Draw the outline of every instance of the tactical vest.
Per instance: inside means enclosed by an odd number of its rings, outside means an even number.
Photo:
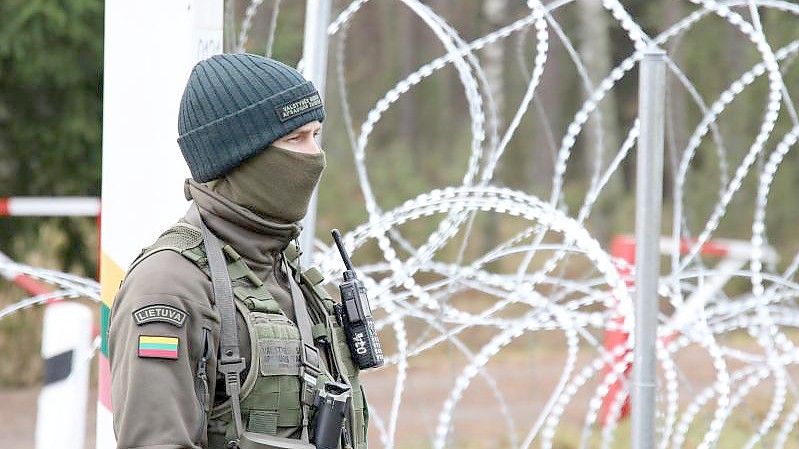
[[[298,328],[282,311],[265,286],[230,245],[223,245],[223,250],[237,308],[244,318],[251,343],[250,367],[242,384],[240,401],[243,423],[247,431],[270,435],[297,438],[302,429],[302,394],[296,348],[301,344]],[[322,386],[326,380],[336,380],[350,385],[352,394],[344,437],[344,449],[367,449],[368,409],[357,366],[353,363],[344,332],[334,312],[334,301],[323,286],[323,277],[317,268],[312,267],[299,274],[300,283],[314,324],[312,330],[314,341],[321,344],[331,366],[323,368],[317,379],[316,386]],[[205,363],[209,350],[217,351],[212,342],[206,341],[205,354],[201,359],[195,372],[195,388],[200,404],[205,409],[204,425],[207,429],[208,447],[212,449],[222,449],[235,432],[231,416],[231,398],[217,405],[212,404]],[[160,236],[153,245],[145,248],[130,266],[128,273],[146,258],[159,251],[170,250],[179,253],[210,277],[210,273],[201,230],[189,223],[178,222]],[[299,251],[295,244],[290,243],[283,253],[294,275],[298,269]]]

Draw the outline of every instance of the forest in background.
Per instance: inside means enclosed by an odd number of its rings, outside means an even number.
[[[103,0],[0,1],[0,176],[1,196],[100,196],[102,112]],[[470,140],[468,106],[455,70],[448,66],[407,93],[388,111],[371,136],[366,158],[372,186],[384,210],[431,189],[460,183],[466,167]],[[343,53],[349,104],[356,129],[382,94],[416,69],[445,52],[433,33],[399,1],[374,0],[366,4],[350,24]],[[554,154],[567,127],[587,93],[564,46],[551,31],[550,56],[536,99],[501,159],[493,183],[547,198],[551,189]],[[97,231],[93,218],[0,218],[0,249],[16,260],[93,277],[97,270]],[[327,152],[328,169],[321,183],[317,235],[322,239],[329,228],[351,229],[367,219],[354,173],[351,147],[342,116],[335,69],[339,38],[331,39],[323,147]],[[666,48],[708,103],[761,58],[741,33],[719,18],[709,16]],[[601,105],[602,123],[591,122],[580,135],[566,175],[564,207],[573,216],[585,196],[596,157],[593,126],[601,126],[604,134],[604,167],[615,153],[637,114],[637,73],[633,70]],[[576,0],[574,4],[558,10],[553,17],[573,42],[595,84],[634,49],[624,31],[597,0]],[[535,33],[517,33],[476,53],[486,70],[499,111],[501,129],[506,128],[524,93],[535,53]],[[469,42],[530,13],[525,1],[431,0],[426,2]],[[586,226],[605,248],[613,235],[633,231],[635,158],[628,158],[602,195]],[[0,365],[0,385],[27,384],[37,381],[39,311],[30,309],[0,323],[0,354],[18,354],[21,366]],[[768,209],[767,232],[785,260],[799,249],[799,237],[793,232],[799,209],[792,193],[799,185],[797,154],[789,152],[773,185]],[[734,168],[750,146],[763,117],[768,85],[760,78],[728,107],[718,125]],[[664,231],[670,229],[671,179],[675,163],[702,115],[674,77],[670,77],[669,112],[667,126]],[[719,185],[709,189],[707,179],[719,179],[719,165],[710,138],[699,149],[688,180],[686,203],[688,228],[697,233],[718,198]],[[282,1],[271,55],[294,66],[300,61],[305,1]],[[633,0],[622,3],[647,33],[655,35],[696,8],[690,2]],[[750,237],[756,178],[750,174],[716,235],[731,238]],[[799,36],[794,17],[762,11],[761,16],[770,45],[777,49]],[[254,19],[246,49],[249,53],[266,54],[274,1],[265,1]],[[501,224],[487,220],[475,236],[488,248],[501,239]],[[2,280],[0,305],[11,303],[27,295]],[[228,23],[239,24],[249,2],[238,0],[228,6],[234,17]],[[784,74],[786,85],[799,84],[799,69],[789,64]],[[782,136],[790,124],[782,118],[774,135]],[[349,2],[334,1],[334,14]]]

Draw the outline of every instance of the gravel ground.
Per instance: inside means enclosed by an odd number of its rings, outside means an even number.
[[[440,411],[452,388],[455,379],[463,369],[463,359],[444,350],[411,359],[408,367],[406,385],[401,397],[401,408],[395,430],[396,449],[429,449],[435,433]],[[545,405],[562,372],[564,352],[556,345],[541,344],[527,348],[527,352],[513,351],[492,359],[486,367],[504,396],[510,413],[516,421],[518,435],[522,440]],[[457,405],[448,447],[462,449],[509,447],[504,419],[486,382],[478,376],[473,379],[471,385]],[[38,388],[17,390],[0,390],[0,449],[33,449]],[[394,385],[396,366],[378,371],[362,373],[368,399],[374,410],[370,432],[370,448],[382,448],[375,414],[380,416],[385,427],[389,426],[387,420],[395,396]],[[753,433],[773,400],[770,385],[764,385],[748,396],[743,412],[736,415],[725,428],[725,437],[736,442],[735,447],[741,447]],[[555,438],[556,448],[577,448],[590,393],[594,390],[596,379],[592,379],[577,395],[566,409]],[[716,375],[703,351],[685,350],[676,360],[679,365],[689,370],[690,382],[681,381],[681,408],[695,396],[697,388],[711,384]],[[88,411],[85,448],[94,448],[96,391],[92,391]],[[627,421],[618,435],[614,447],[626,447]],[[589,359],[582,353],[578,358],[578,367],[584,366]],[[797,441],[792,439],[785,448],[799,449]],[[791,400],[789,406],[795,406],[795,401]],[[799,377],[795,370],[790,374]],[[595,436],[600,429],[594,428]],[[689,443],[685,447],[695,447]]]
[[[39,388],[31,388],[16,390],[0,390],[0,449],[26,449],[35,447],[35,429],[37,402]],[[96,390],[91,390],[87,413],[86,437],[84,449],[93,449],[95,445],[95,424],[96,400]],[[68,409],[63,413],[69,413]]]
[[[455,372],[447,363],[431,364],[425,363],[410,368],[396,431],[398,449],[428,448],[434,434],[439,411],[450,390]],[[468,393],[459,404],[455,427],[456,441],[467,443],[457,447],[496,447],[496,442],[502,438],[502,422],[497,407],[492,405],[493,398],[488,394],[483,381],[476,379],[474,383],[474,394]],[[38,387],[18,390],[0,390],[0,449],[21,449],[34,448],[34,440]],[[532,416],[544,402],[544,391],[534,395],[529,386],[531,380],[538,379],[546,384],[542,377],[557,378],[556,367],[534,369],[511,366],[507,362],[491,367],[491,372],[504,391],[512,413],[517,420]],[[370,404],[376,409],[383,419],[387,419],[394,393],[394,370],[385,370],[366,374],[364,380]],[[94,448],[96,391],[92,391],[88,411],[85,449]],[[370,433],[370,447],[377,448],[382,447],[377,429],[373,423]],[[516,390],[526,393],[514,395],[507,393]]]

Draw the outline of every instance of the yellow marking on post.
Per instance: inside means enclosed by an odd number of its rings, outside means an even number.
[[[114,298],[118,290],[120,283],[124,277],[125,271],[115,262],[110,257],[104,250],[101,254],[101,264],[100,268],[101,276],[101,299],[109,308],[112,306]]]

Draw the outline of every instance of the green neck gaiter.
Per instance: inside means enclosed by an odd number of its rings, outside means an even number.
[[[265,218],[291,223],[301,220],[306,214],[311,195],[320,178],[326,163],[324,151],[312,154],[296,152],[274,146],[270,146],[257,155],[247,160],[213,184],[212,189],[234,202]]]

